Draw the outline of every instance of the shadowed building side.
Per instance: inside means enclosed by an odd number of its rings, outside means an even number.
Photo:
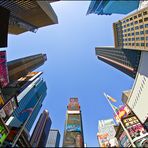
[[[126,49],[119,49],[112,47],[96,47],[96,55],[98,58],[99,59],[121,71],[133,78],[135,78],[137,71],[140,59],[141,53],[141,51]]]
[[[26,75],[27,75],[27,73],[32,71],[44,64],[44,63],[47,59],[46,54],[38,54],[36,55],[30,56],[14,60],[13,60],[9,62],[7,62],[8,69],[9,79],[10,83]]]

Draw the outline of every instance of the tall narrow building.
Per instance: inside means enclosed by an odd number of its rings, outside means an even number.
[[[49,133],[48,138],[46,143],[46,147],[51,147],[58,148],[60,143],[60,134],[59,130],[55,129],[51,129]]]
[[[121,20],[117,21],[118,22],[113,23],[114,36],[114,40],[115,48],[122,48],[138,50],[144,50],[148,51],[148,7],[141,9],[138,11],[129,15]]]
[[[8,69],[9,79],[10,83],[15,81],[22,77],[27,75],[27,73],[32,71],[39,67],[40,66],[44,64],[44,63],[47,59],[46,54],[36,54],[38,55],[34,55],[18,59],[10,61],[11,62],[7,62]]]
[[[84,147],[84,141],[83,132],[82,121],[82,117],[80,107],[78,100],[78,98],[70,98],[70,101],[67,107],[66,119],[65,124],[64,136],[63,143],[63,147]]]
[[[129,1],[117,0],[91,0],[91,2],[88,9],[87,14],[96,13],[94,14],[103,15],[119,14],[126,14],[138,8],[139,4],[139,2],[140,0]]]
[[[115,48],[113,47],[96,47],[96,55],[98,58],[100,60],[114,67],[128,75],[133,78],[135,78],[138,68],[140,60],[141,52],[142,51],[135,50]]]
[[[32,147],[45,147],[46,145],[47,140],[49,131],[50,131],[51,123],[52,123],[50,118],[49,115],[48,110],[44,110],[42,114],[41,114],[39,119],[35,127],[30,140],[30,143]]]

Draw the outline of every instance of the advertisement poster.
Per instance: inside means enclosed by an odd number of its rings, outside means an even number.
[[[6,55],[6,51],[0,51],[0,84],[1,88],[3,88],[8,85],[9,81],[8,71],[7,66]]]
[[[143,135],[147,133],[143,126],[139,123],[137,124],[127,128],[128,131],[132,139],[135,140],[133,139]]]
[[[81,131],[81,127],[80,124],[67,124],[66,129],[66,131]]]
[[[69,114],[68,117],[66,129],[68,131],[81,131],[81,125],[80,114]]]
[[[127,136],[125,132],[126,131],[123,131],[119,138],[120,145],[124,147],[129,147],[130,143],[131,144],[128,137]]]
[[[127,116],[130,112],[129,108],[125,105],[121,106],[120,106],[117,112],[117,114],[119,117],[121,119]],[[118,118],[115,114],[114,116],[115,120],[119,123]]]
[[[83,147],[83,140],[82,136],[80,132],[66,132],[64,136],[64,147]]]
[[[71,102],[73,103],[69,103],[68,106],[68,110],[80,110],[80,107],[78,103],[76,102]]]
[[[0,109],[4,104],[4,99],[2,95],[0,95]]]
[[[4,141],[7,137],[9,133],[9,131],[7,127],[6,127],[4,122],[0,117],[0,147]]]
[[[135,145],[138,147],[148,147],[148,136],[145,137],[140,139],[135,142]]]

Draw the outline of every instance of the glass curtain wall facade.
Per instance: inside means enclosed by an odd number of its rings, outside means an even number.
[[[48,111],[46,110],[44,110],[42,114],[41,114],[39,119],[35,127],[32,135],[30,141],[30,145],[31,143],[32,147],[44,147],[46,146],[46,142],[48,137],[48,134],[50,130],[51,124],[52,123],[50,118],[49,115]]]
[[[100,60],[112,66],[128,75],[133,78],[135,78],[139,64],[141,53],[141,51],[135,50],[125,49],[121,49],[110,47],[96,47],[96,55],[98,58]]]

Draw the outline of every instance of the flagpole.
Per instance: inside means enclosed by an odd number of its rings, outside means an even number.
[[[127,136],[128,137],[130,142],[131,142],[132,147],[136,147],[130,135],[125,127],[122,122],[120,118],[113,107],[112,104],[107,97],[107,96],[104,92],[104,95],[108,102],[115,114],[117,116],[120,123]]]

